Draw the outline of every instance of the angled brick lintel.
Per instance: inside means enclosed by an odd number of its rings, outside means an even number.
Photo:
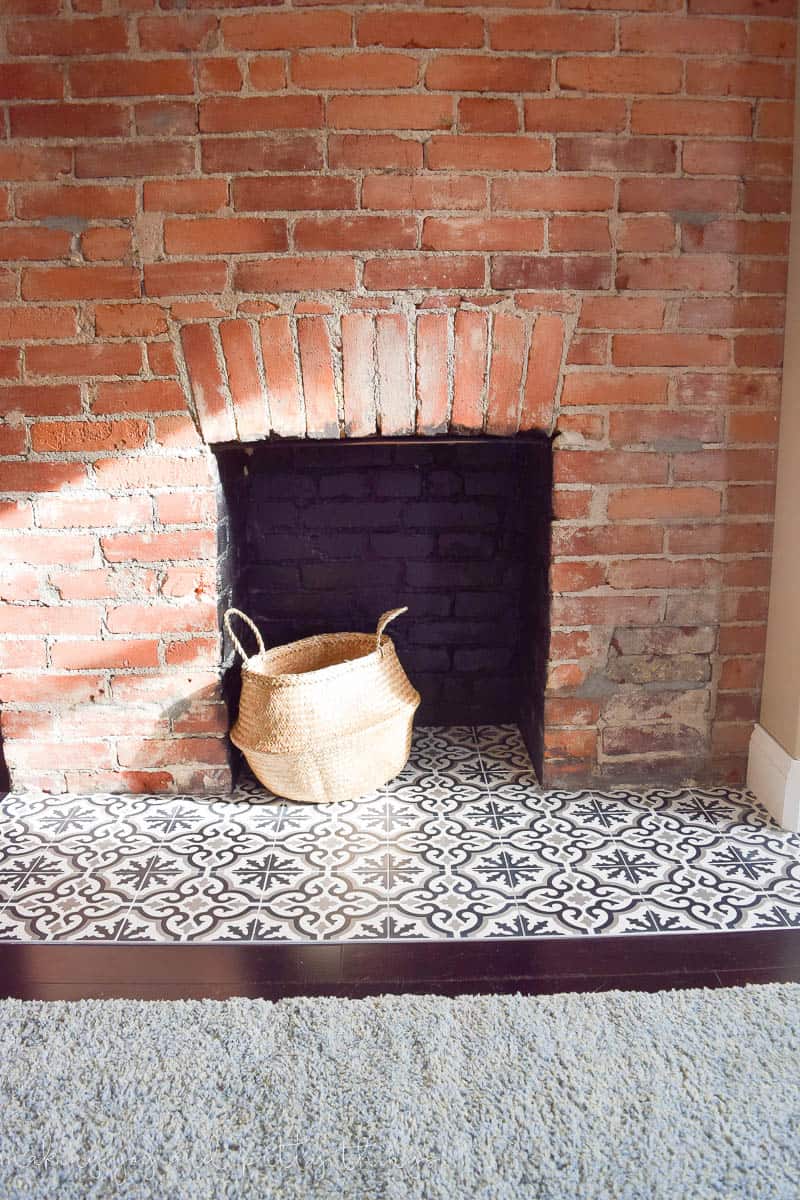
[[[565,313],[447,306],[433,313],[428,307],[418,312],[399,305],[378,310],[303,312],[183,323],[180,340],[194,412],[206,443],[261,440],[271,435],[333,440],[371,432],[392,436],[399,434],[494,434],[508,436],[535,430],[552,433],[575,317]],[[370,421],[354,421],[353,414],[373,413]],[[465,380],[469,385],[470,403],[464,403]],[[358,322],[358,339],[351,323]]]

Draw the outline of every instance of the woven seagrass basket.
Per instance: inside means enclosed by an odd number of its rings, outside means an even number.
[[[277,795],[300,802],[317,803],[354,799],[383,785],[404,769],[410,751],[413,717],[421,699],[404,672],[391,639],[382,636],[387,624],[408,609],[400,608],[382,614],[375,634],[341,633],[313,636],[267,651],[259,630],[245,614],[234,608],[225,612],[224,625],[243,660],[239,715],[230,735],[233,743],[241,749],[258,780]],[[258,653],[248,658],[230,626],[231,615],[241,617],[257,637]]]

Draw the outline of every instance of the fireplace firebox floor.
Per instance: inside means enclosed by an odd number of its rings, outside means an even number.
[[[516,726],[418,728],[407,768],[393,783],[361,801],[322,806],[299,805],[274,798],[249,777],[231,795],[206,796],[10,794],[0,801],[0,942],[281,943],[494,939],[800,928],[800,836],[781,830],[747,792],[722,788],[560,791],[540,789]]]

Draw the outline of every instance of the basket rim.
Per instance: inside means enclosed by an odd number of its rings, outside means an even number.
[[[328,677],[358,669],[364,664],[376,658],[382,658],[384,650],[396,655],[394,641],[384,634],[380,647],[376,647],[374,634],[354,632],[340,632],[336,633],[313,635],[279,646],[269,648],[265,652],[250,656],[242,662],[241,670],[248,673],[254,680],[264,680],[278,686],[301,686],[318,683],[321,675]],[[258,663],[279,651],[294,650],[323,643],[340,642],[357,639],[371,646],[371,650],[354,658],[303,672],[273,672],[258,669]]]

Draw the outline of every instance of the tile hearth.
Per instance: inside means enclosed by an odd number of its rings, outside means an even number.
[[[0,942],[270,942],[275,943],[517,938],[800,928],[800,836],[780,829],[746,792],[727,789],[544,791],[538,785],[518,730],[513,726],[418,728],[409,765],[389,786],[358,802],[308,807],[274,799],[250,777],[230,795],[205,797],[140,795],[47,796],[41,793],[11,794],[0,802]]]

